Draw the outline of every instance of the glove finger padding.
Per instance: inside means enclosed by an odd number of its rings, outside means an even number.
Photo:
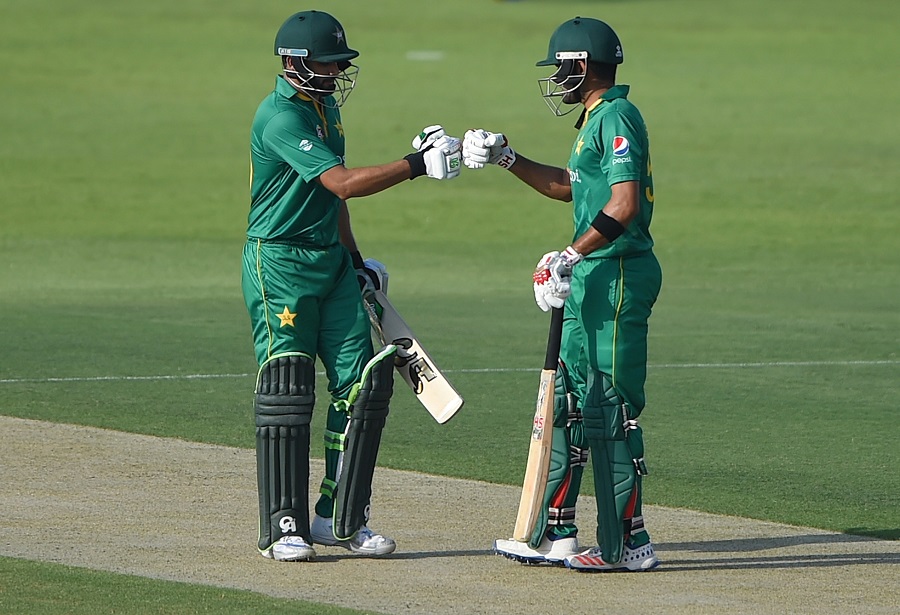
[[[425,151],[432,147],[438,139],[446,135],[445,131],[441,125],[432,125],[423,129],[412,141],[412,147],[419,152]]]
[[[534,295],[537,306],[543,311],[547,313],[550,309],[550,305],[548,304],[545,292],[545,286],[542,284],[538,284],[536,281],[533,286],[534,288]]]
[[[446,135],[436,139],[431,148],[424,152],[424,160],[426,167],[426,172],[429,177],[436,179],[453,179],[459,175],[461,167],[461,141],[457,138]]]
[[[538,306],[545,312],[552,308],[559,308],[563,307],[565,300],[571,293],[571,284],[572,266],[570,262],[556,250],[546,254],[541,258],[536,267],[533,276],[535,299]]]
[[[485,139],[488,134],[484,130],[478,129],[474,130],[469,130],[465,133],[463,145],[463,157],[465,165],[470,168],[477,169],[483,168],[490,160],[489,150],[485,145]]]

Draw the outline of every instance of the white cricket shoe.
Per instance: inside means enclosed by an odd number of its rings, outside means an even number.
[[[565,559],[565,566],[578,571],[589,572],[614,571],[647,571],[656,567],[660,564],[651,543],[635,548],[627,543],[624,546],[622,559],[616,563],[608,563],[603,560],[601,551],[599,547],[589,549],[579,554],[571,555]]]
[[[314,558],[316,554],[314,549],[302,536],[284,536],[267,549],[261,552],[263,557],[280,561],[306,561]]]
[[[354,553],[367,556],[380,556],[392,553],[396,548],[396,542],[391,538],[377,534],[366,526],[361,527],[355,535],[349,540],[339,540],[333,536],[332,518],[326,518],[315,515],[311,525],[311,535],[314,543],[329,546],[338,546],[348,549]]]
[[[546,534],[537,549],[532,549],[527,542],[522,542],[511,539],[507,540],[499,539],[494,541],[493,549],[495,553],[516,561],[527,564],[547,564],[559,566],[564,565],[566,558],[579,552],[577,538],[573,536],[552,540]]]

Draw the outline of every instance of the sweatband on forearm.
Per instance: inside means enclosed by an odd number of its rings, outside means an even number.
[[[624,226],[618,221],[605,213],[601,210],[592,222],[591,226],[600,233],[611,243],[625,231]]]

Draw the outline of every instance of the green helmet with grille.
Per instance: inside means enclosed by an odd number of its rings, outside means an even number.
[[[360,54],[348,46],[344,29],[336,18],[326,12],[311,10],[296,13],[287,19],[276,34],[274,46],[275,55],[282,57],[285,75],[294,87],[326,107],[341,107],[355,86],[358,68],[350,62]],[[335,74],[312,62],[321,65],[336,64],[339,72]]]
[[[621,64],[623,60],[623,54],[620,40],[612,28],[604,22],[593,18],[576,17],[560,25],[554,32],[550,40],[547,57],[535,64],[539,66],[559,65],[563,59],[586,58],[591,61],[612,64]]]
[[[326,12],[311,10],[296,13],[287,19],[276,34],[274,46],[275,55],[282,56],[302,57],[311,60],[324,63],[337,62],[341,64],[347,63],[358,56],[358,52],[348,47],[344,30],[338,20]]]
[[[546,58],[536,63],[537,66],[555,66],[556,70],[552,75],[538,80],[542,96],[552,112],[558,116],[566,115],[575,109],[582,96],[580,89],[587,76],[589,62],[595,62],[614,65],[622,63],[623,55],[619,38],[610,26],[604,22],[591,18],[576,17],[561,24],[554,32],[551,37]],[[563,104],[572,105],[565,111],[561,108]]]

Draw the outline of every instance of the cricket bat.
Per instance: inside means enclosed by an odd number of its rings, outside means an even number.
[[[395,358],[395,368],[413,392],[418,400],[437,422],[441,424],[445,423],[463,407],[464,400],[449,381],[438,368],[415,335],[382,291],[376,290],[363,301],[373,330],[383,345],[394,344],[398,349]]]
[[[513,535],[513,539],[522,542],[529,542],[542,507],[549,471],[554,413],[555,380],[559,357],[562,331],[563,315],[563,308],[553,308],[545,361],[541,374],[523,486]]]

